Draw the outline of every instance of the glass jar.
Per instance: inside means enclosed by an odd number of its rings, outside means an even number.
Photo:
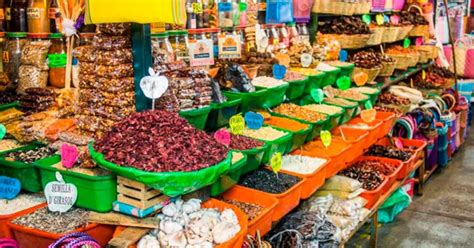
[[[80,33],[79,37],[79,45],[82,46],[87,45],[91,45],[93,44],[93,40],[96,34],[94,33]]]
[[[213,42],[213,49],[214,57],[217,58],[218,56],[218,50],[219,52],[218,45],[218,38],[219,28],[207,28],[209,29],[205,29],[205,36],[207,39],[211,39]]]
[[[300,41],[310,43],[310,38],[308,28],[306,23],[298,23],[297,26],[299,37]]]
[[[50,33],[50,28],[48,8],[48,0],[29,0],[27,11],[28,32],[33,33]]]
[[[298,31],[296,27],[295,23],[289,23],[288,25],[287,23],[287,28],[290,42],[290,46],[291,45],[297,42],[299,38]]]
[[[152,48],[153,58],[154,68],[156,68],[156,66],[160,66],[164,64],[172,62],[174,60],[174,56],[173,49],[170,43],[169,38],[168,32],[164,32],[160,33],[152,34],[151,38]]]
[[[7,8],[6,9],[7,31],[10,32],[28,32],[27,18],[27,14],[28,0],[11,0]]]
[[[278,32],[276,28],[276,25],[266,25],[267,31],[268,31],[269,45],[271,45],[275,46],[279,45],[280,41],[279,40],[279,36]]]
[[[278,31],[279,36],[280,46],[282,46],[282,48],[288,48],[290,44],[290,40],[287,28],[286,27],[284,24],[277,24],[276,27]]]
[[[236,2],[236,0],[218,0],[218,17],[219,27],[232,27],[235,25],[234,20],[234,8],[237,3],[234,6],[234,2]]]
[[[49,35],[49,39],[51,40],[51,45],[48,54],[49,77],[49,81],[50,85],[55,87],[62,88],[65,86],[66,65],[67,61],[67,50],[65,41],[64,36],[60,33],[54,33]]]
[[[57,2],[57,0],[51,0],[48,13],[49,20],[50,26],[50,32],[53,33],[57,33],[61,32],[61,15]]]
[[[188,31],[184,30],[172,30],[168,32],[169,34],[169,38],[175,57],[176,60],[182,60],[186,62],[187,63],[189,63],[189,52],[188,47],[189,49],[188,38]]]
[[[203,29],[190,29],[189,31],[188,29],[189,39],[190,40],[200,40],[204,39],[205,35],[204,36],[205,30]]]
[[[23,32],[10,32],[6,34],[6,39],[2,55],[3,62],[5,71],[8,77],[13,84],[15,88],[19,81],[19,68],[21,64],[21,57],[22,49],[26,42],[27,33]]]

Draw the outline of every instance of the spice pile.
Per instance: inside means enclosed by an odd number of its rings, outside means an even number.
[[[269,118],[265,118],[264,123],[264,124],[276,127],[294,132],[297,132],[302,130],[306,130],[309,126],[308,124],[305,124],[298,121],[287,118],[275,116],[270,116]]]
[[[282,168],[280,169],[296,173],[303,174],[310,174],[314,172],[327,162],[327,160],[325,159],[314,157],[310,157],[298,155],[286,155],[282,157]]]
[[[2,139],[4,140],[0,140],[0,152],[6,151],[9,150],[19,147],[20,145],[18,141],[11,139]]]
[[[313,157],[321,157],[328,158],[337,156],[341,154],[341,152],[348,148],[350,145],[345,142],[341,139],[333,137],[329,146],[326,148],[323,144],[320,138],[314,140],[307,143],[299,150],[295,151],[295,154],[299,154],[308,156]]]
[[[317,122],[321,120],[324,120],[326,116],[317,112],[313,111],[310,110],[292,103],[284,103],[271,110],[274,112],[279,114],[284,115],[298,119],[310,122]]]
[[[240,209],[248,216],[249,221],[251,221],[254,219],[262,212],[263,208],[262,206],[256,204],[238,201],[233,199],[223,199],[224,202],[237,206]]]
[[[306,78],[307,77],[302,74],[297,72],[291,71],[287,71],[284,78],[284,81],[288,82],[297,81],[305,80]]]
[[[311,105],[307,105],[303,106],[303,107],[316,112],[329,115],[333,115],[338,114],[343,112],[343,109],[339,107],[335,106],[328,105],[324,104],[309,104]]]
[[[370,160],[365,160],[367,161],[360,161],[355,163],[350,166],[352,167],[356,167],[362,171],[374,171],[381,174],[385,176],[389,176],[394,172],[395,172],[397,168],[387,162]]]
[[[122,166],[130,166],[141,170],[157,172],[176,171],[194,171],[209,167],[222,161],[227,155],[228,149],[206,133],[193,127],[176,113],[158,110],[136,113],[115,124],[111,130],[105,133],[103,137],[96,142],[94,146],[96,150],[104,155],[105,159]]]
[[[277,194],[283,193],[299,182],[301,179],[297,177],[279,172],[277,176],[274,172],[264,169],[259,169],[244,176],[240,180],[239,185],[266,192],[268,193]]]
[[[380,91],[375,88],[369,87],[356,87],[352,89],[354,89],[354,90],[363,94],[374,94]]]
[[[357,91],[353,88],[346,90],[341,90],[331,87],[333,86],[328,86],[326,87],[325,87],[323,91],[324,91],[325,95],[331,96],[335,96],[341,98],[354,101],[366,101],[370,98],[368,96],[361,93]]]
[[[383,157],[401,160],[404,161],[408,161],[411,157],[413,154],[413,152],[409,150],[404,149],[404,150],[396,148],[397,147],[392,146],[372,145],[366,153],[366,155],[370,156],[374,156]]]
[[[5,160],[10,161],[18,161],[26,163],[31,163],[36,161],[53,155],[55,152],[53,149],[47,146],[43,146],[45,147],[34,148],[36,149],[29,150],[10,152],[5,155]]]
[[[287,132],[278,130],[268,126],[264,126],[257,130],[253,129],[245,128],[242,133],[242,135],[252,138],[267,141],[271,141],[276,140],[288,134]]]
[[[357,105],[357,103],[353,102],[350,101],[342,98],[325,98],[324,103],[331,104],[344,107],[353,107]]]
[[[43,195],[39,194],[21,194],[16,197],[17,198],[12,199],[12,200],[0,199],[0,215],[9,215],[29,208],[44,202],[46,201]]]
[[[231,134],[231,141],[229,147],[230,149],[239,150],[244,151],[242,150],[247,150],[263,146],[264,142],[254,139],[249,138],[244,136]]]

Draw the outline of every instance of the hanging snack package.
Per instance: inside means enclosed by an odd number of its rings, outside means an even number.
[[[44,71],[39,68],[35,66],[27,65],[22,65],[19,69],[19,81],[17,89],[17,93],[22,94],[24,94],[26,89],[31,88],[42,88],[46,87],[48,80],[48,71]]]
[[[132,53],[130,49],[115,49],[117,50],[107,51],[101,51],[97,53],[96,62],[101,65],[112,66],[117,66],[123,64],[131,63],[133,62]]]
[[[128,36],[112,36],[101,34],[99,34],[94,37],[93,46],[97,48],[97,49],[110,51],[118,49],[122,49],[131,48],[132,45],[131,40]]]
[[[21,61],[22,65],[32,65],[37,67],[43,70],[48,70],[47,57],[51,43],[50,41],[28,41],[23,48],[21,57]]]
[[[112,24],[101,24],[97,26],[97,29],[99,33],[101,33],[113,36],[113,35],[122,36],[129,36],[131,33],[131,23],[116,23]]]
[[[74,57],[78,59],[81,63],[86,62],[95,62],[97,57],[97,52],[95,48],[91,45],[86,45],[84,46],[80,46],[75,48],[73,52]]]

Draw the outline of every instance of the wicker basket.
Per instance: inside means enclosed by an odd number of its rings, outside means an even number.
[[[411,31],[410,31],[408,35],[411,37],[428,37],[429,39],[429,25],[415,25]]]
[[[405,70],[408,68],[408,64],[409,62],[407,56],[408,55],[402,54],[386,54],[390,57],[395,60],[396,60],[396,64],[395,69],[404,70]]]
[[[339,10],[343,10],[339,13],[342,15],[353,15],[356,7],[356,4],[351,2],[345,1],[341,1],[342,3],[341,7],[343,7]]]
[[[395,40],[401,40],[406,38],[411,30],[413,29],[413,25],[407,25],[405,26],[401,26],[397,35],[397,39]]]
[[[340,2],[336,1],[329,1],[319,0],[315,0],[313,4],[312,12],[317,13],[321,13],[332,14],[337,13],[338,3]]]
[[[396,41],[399,31],[399,27],[396,27],[393,26],[389,27],[383,27],[384,31],[383,30],[383,34],[381,42],[384,43],[390,43]]]
[[[420,55],[420,57],[418,63],[426,63],[430,60],[431,56],[431,51],[424,50],[418,49],[416,47],[416,49]]]
[[[388,77],[392,76],[395,70],[397,64],[396,60],[395,62],[382,62],[382,68],[379,73],[378,76]]]
[[[413,67],[417,65],[419,61],[420,57],[420,53],[418,52],[414,53],[407,54],[408,66],[409,67]]]
[[[369,34],[346,35],[344,34],[340,35],[338,34],[318,34],[318,38],[321,39],[329,39],[327,40],[333,39],[337,40],[340,44],[342,49],[353,49],[362,48],[366,46],[369,39],[371,35]]]
[[[376,26],[375,27],[371,27],[370,29],[372,32],[372,33],[369,40],[367,42],[368,45],[377,45],[382,43],[382,40],[384,33],[385,28],[384,27]]]
[[[354,81],[353,76],[357,74],[357,73],[364,72],[368,75],[368,79],[367,80],[368,83],[373,82],[378,75],[381,69],[382,68],[378,68],[368,69],[359,67],[355,67],[351,77],[351,80]]]
[[[429,59],[436,59],[438,56],[438,48],[436,46],[432,45],[422,45],[420,46],[416,46],[417,51],[421,52],[422,51],[426,51],[428,53]]]
[[[362,5],[360,14],[366,14],[370,13],[372,6],[372,1],[370,0],[362,0],[361,6]]]

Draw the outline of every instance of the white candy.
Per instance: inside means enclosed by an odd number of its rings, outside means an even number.
[[[310,157],[306,156],[296,155],[286,155],[282,157],[282,168],[280,169],[284,170],[302,174],[310,174],[319,169],[322,165],[326,163],[327,161],[326,159]]]

